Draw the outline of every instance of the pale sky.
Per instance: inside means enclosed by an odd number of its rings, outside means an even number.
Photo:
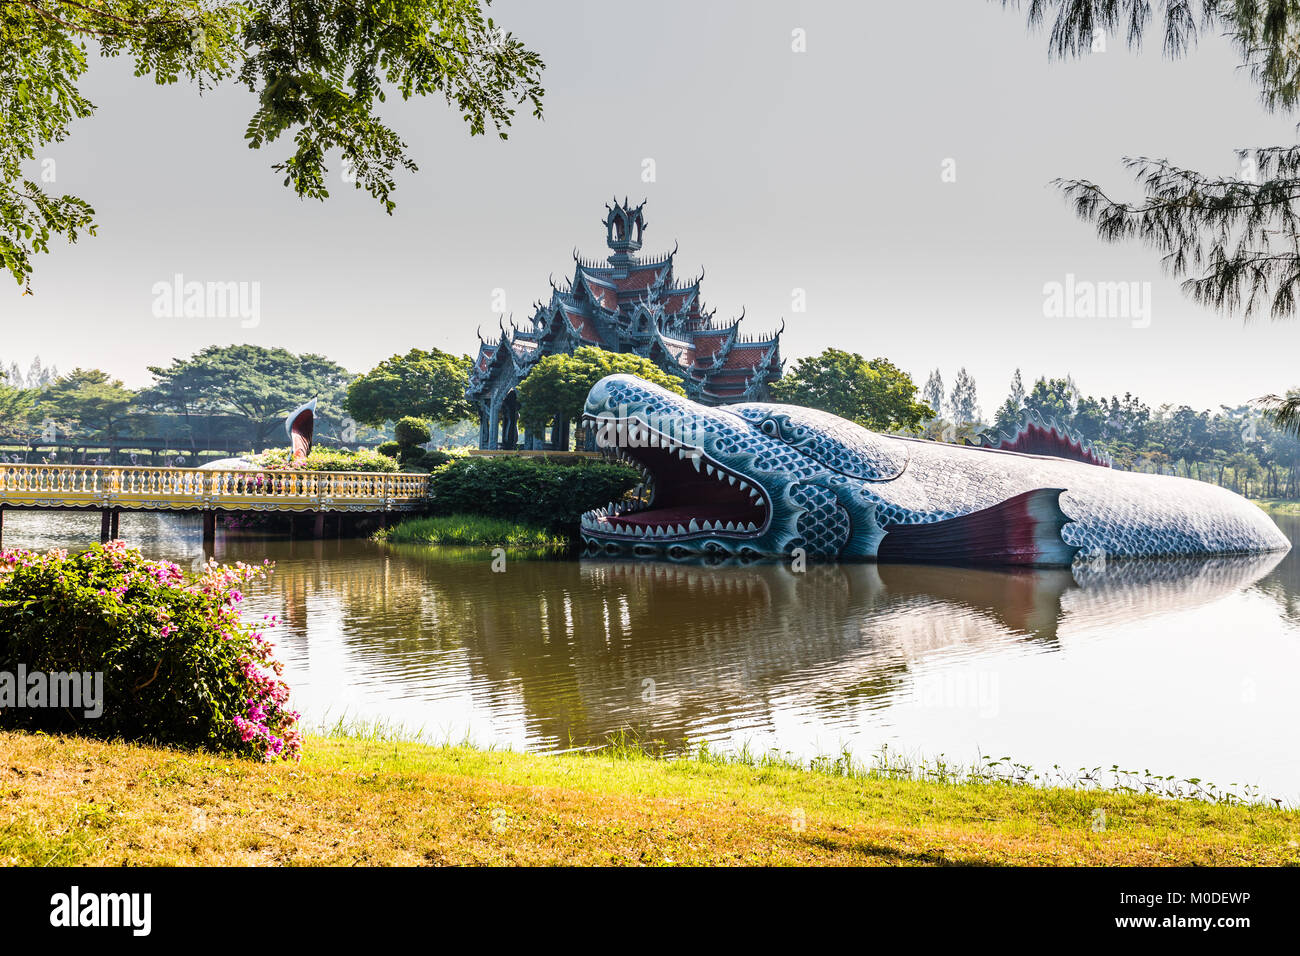
[[[986,416],[1004,399],[1012,372],[1073,376],[1087,394],[1135,392],[1150,403],[1235,404],[1300,383],[1295,366],[1300,323],[1243,322],[1195,307],[1161,271],[1157,255],[1139,245],[1103,246],[1048,184],[1057,176],[1090,178],[1133,196],[1121,156],[1155,155],[1210,172],[1235,173],[1234,148],[1294,143],[1294,118],[1266,116],[1226,45],[1213,37],[1188,59],[1170,64],[1154,48],[1133,57],[1112,37],[1107,52],[1079,62],[1048,63],[1045,37],[1028,35],[1022,17],[980,0],[928,0],[924,3],[497,1],[492,14],[547,61],[544,122],[521,114],[508,141],[469,137],[459,118],[438,99],[383,105],[421,170],[400,176],[393,218],[333,172],[334,194],[326,203],[297,200],[270,168],[288,148],[248,150],[242,138],[253,100],[233,85],[201,99],[191,86],[160,88],[132,77],[126,60],[96,63],[85,89],[100,110],[42,158],[54,159],[58,188],[86,198],[97,210],[100,234],[37,258],[33,297],[0,285],[0,360],[104,367],[134,387],[150,383],[146,368],[213,344],[245,342],[321,352],[357,372],[417,345],[472,353],[476,326],[494,329],[493,290],[502,289],[518,322],[572,270],[572,250],[603,257],[603,205],[614,195],[648,199],[645,252],[668,251],[677,240],[679,275],[705,270],[704,301],[722,318],[746,312],[745,330],[762,333],[786,320],[783,352],[789,361],[832,346],[894,360],[921,384],[936,365],[950,387],[959,365],[973,373]],[[178,274],[187,281],[259,283],[260,323],[244,329],[239,318],[156,318],[153,286]],[[1151,283],[1150,327],[1124,319],[1044,316],[1044,286],[1070,275],[1083,282]],[[806,30],[806,53],[791,51],[795,29]],[[794,312],[793,290],[805,290],[807,311]],[[641,181],[646,158],[655,160],[655,182]],[[951,158],[957,181],[940,176]]]

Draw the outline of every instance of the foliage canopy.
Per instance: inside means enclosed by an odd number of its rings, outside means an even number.
[[[472,409],[464,397],[472,360],[467,356],[455,356],[435,348],[429,351],[412,349],[404,355],[395,355],[379,363],[374,369],[358,378],[348,386],[346,405],[349,414],[359,422],[376,426],[407,417],[425,418],[444,424],[452,424],[470,416]]]
[[[473,136],[492,129],[504,140],[519,105],[541,117],[543,60],[487,16],[485,0],[96,0],[8,0],[0,5],[0,265],[30,292],[31,256],[47,251],[51,236],[62,235],[74,243],[82,232],[95,234],[94,210],[83,198],[53,194],[23,170],[44,146],[65,140],[72,122],[92,114],[96,106],[79,90],[93,51],[104,57],[130,56],[137,76],[150,76],[161,85],[189,79],[203,91],[231,80],[256,94],[257,106],[243,134],[254,150],[288,137],[293,143],[286,156],[272,166],[299,197],[326,199],[327,155],[340,153],[347,181],[371,194],[391,214],[396,169],[416,170],[398,133],[378,118],[377,108],[391,90],[403,97],[440,95],[462,116]]]
[[[540,431],[555,419],[570,422],[581,419],[588,392],[599,380],[611,374],[622,373],[632,374],[684,397],[685,391],[681,379],[665,372],[651,360],[630,353],[616,353],[585,345],[576,349],[571,355],[557,354],[541,358],[516,389],[520,404],[519,420],[525,427]]]
[[[771,388],[776,401],[820,409],[877,430],[913,428],[936,414],[929,406],[915,400],[917,389],[910,376],[884,358],[864,359],[861,355],[831,348],[816,356],[800,359],[791,371]]]

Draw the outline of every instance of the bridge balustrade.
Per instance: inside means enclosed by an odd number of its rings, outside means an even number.
[[[278,470],[240,470],[44,464],[0,464],[0,506],[31,508],[96,508],[131,510],[330,511],[400,511],[418,508],[428,496],[428,479],[426,475]]]

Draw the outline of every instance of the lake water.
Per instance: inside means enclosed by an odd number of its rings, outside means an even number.
[[[397,721],[430,737],[542,751],[597,745],[622,729],[675,751],[707,741],[722,748],[774,749],[804,758],[848,750],[864,759],[881,748],[966,764],[982,753],[1048,768],[1121,767],[1259,788],[1264,794],[1300,803],[1300,560],[1295,552],[1252,559],[1129,563],[1067,571],[994,572],[907,566],[812,566],[801,575],[781,566],[722,567],[608,560],[508,560],[504,573],[493,573],[488,551],[453,552],[338,540],[288,542],[229,534],[217,540],[220,560],[276,561],[276,573],[249,596],[249,613],[281,615],[277,642],[297,704],[311,722],[341,717]],[[121,535],[151,555],[187,563],[202,561],[199,519],[127,514]],[[6,547],[82,547],[98,533],[98,514],[7,515]],[[1281,518],[1282,530],[1295,541],[1300,519]]]

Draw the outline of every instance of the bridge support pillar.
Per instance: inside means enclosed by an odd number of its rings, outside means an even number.
[[[112,509],[110,533],[110,540],[117,541],[120,537],[120,519],[121,509]]]
[[[0,505],[0,548],[3,548],[3,541],[4,523],[5,509],[3,505]]]
[[[212,511],[203,512],[203,549],[206,555],[211,555],[215,549],[216,513]]]
[[[325,512],[321,511],[316,513],[314,524],[314,537],[318,540],[323,539],[325,528]]]
[[[101,519],[100,540],[101,544],[106,543],[111,540],[112,520],[112,510],[106,508],[101,510]]]

